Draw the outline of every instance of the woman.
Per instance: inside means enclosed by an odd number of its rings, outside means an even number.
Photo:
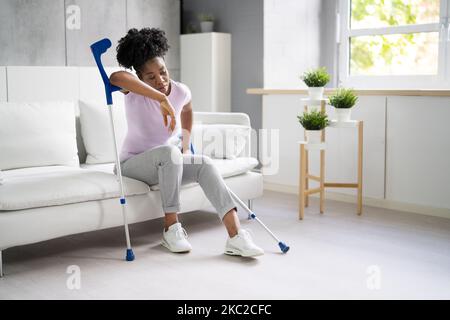
[[[180,209],[179,196],[181,184],[195,181],[199,183],[206,195],[217,211],[229,234],[224,252],[231,255],[252,256],[262,255],[264,251],[255,245],[249,233],[240,227],[235,205],[221,176],[207,156],[190,154],[190,136],[193,120],[193,115],[190,90],[185,84],[171,80],[163,58],[169,47],[164,31],[153,28],[144,28],[140,30],[130,29],[125,37],[120,39],[117,48],[117,59],[119,64],[128,69],[134,68],[137,77],[126,71],[114,72],[109,79],[111,83],[123,89],[128,127],[128,131],[120,155],[122,175],[142,181],[150,185],[159,184],[165,219],[162,244],[172,252],[187,252],[191,250],[191,246],[187,239],[187,233],[178,221],[177,214]],[[181,149],[169,144],[168,139],[182,131],[182,145]]]

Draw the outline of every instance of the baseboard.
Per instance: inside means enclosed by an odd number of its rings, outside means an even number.
[[[294,186],[278,184],[274,183],[269,183],[264,181],[264,190],[276,191],[279,192],[293,194],[298,194],[298,187]]]
[[[375,207],[395,210],[419,214],[450,219],[450,209],[446,208],[440,208],[415,204],[401,202],[384,199],[380,199],[368,197],[363,197],[363,205]],[[276,191],[279,192],[298,195],[298,187],[273,183],[264,182],[264,190]],[[335,192],[325,191],[325,198],[327,199],[356,204],[356,196]],[[318,193],[310,196],[313,197],[318,197]]]

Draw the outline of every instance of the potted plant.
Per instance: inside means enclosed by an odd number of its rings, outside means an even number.
[[[299,122],[303,127],[306,131],[306,142],[313,144],[321,143],[321,137],[322,131],[329,123],[328,118],[326,113],[319,111],[312,110],[314,111],[305,112],[301,115],[297,116]]]
[[[350,120],[351,113],[351,109],[355,104],[357,102],[358,98],[354,93],[352,89],[340,88],[330,97],[329,96],[330,105],[334,106],[336,114],[337,121],[345,122]]]
[[[330,81],[330,76],[327,71],[325,67],[323,67],[313,70],[307,71],[300,77],[308,87],[309,96],[311,100],[319,100],[323,98],[324,86]]]
[[[190,22],[190,24],[189,22],[186,28],[186,33],[188,34],[197,33],[198,31],[198,30],[194,23]]]
[[[198,15],[200,16],[199,17],[201,29],[202,32],[213,32],[214,18],[211,14],[207,14],[203,13]]]

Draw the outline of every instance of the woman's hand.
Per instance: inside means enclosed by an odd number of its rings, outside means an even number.
[[[166,98],[161,101],[160,100],[160,105],[161,113],[163,117],[164,124],[167,128],[169,122],[168,121],[168,116],[170,116],[170,120],[169,131],[173,131],[175,128],[176,124],[175,111],[173,107],[167,97]]]

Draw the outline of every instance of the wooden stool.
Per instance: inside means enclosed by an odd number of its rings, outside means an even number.
[[[325,172],[325,153],[324,130],[322,130],[322,143],[318,144],[309,144],[303,141],[299,142],[300,150],[300,162],[299,185],[299,218],[301,221],[304,217],[304,208],[309,206],[309,195],[317,193],[320,193],[320,213],[323,213],[324,202]],[[320,150],[320,171],[319,176],[310,175],[308,166],[309,150]],[[317,181],[320,183],[319,188],[309,189],[309,179]]]
[[[358,159],[357,170],[357,183],[340,183],[326,182],[324,186],[326,187],[341,188],[357,188],[357,214],[360,215],[362,214],[362,189],[363,183],[362,179],[363,173],[363,121],[359,120],[351,120],[347,122],[339,122],[335,120],[331,120],[329,126],[331,128],[357,128],[358,132],[358,148],[357,155]]]
[[[322,131],[320,144],[309,144],[304,141],[299,142],[300,150],[299,190],[299,218],[301,221],[304,217],[304,210],[309,204],[309,195],[317,193],[320,193],[320,213],[324,213],[324,191],[326,187],[341,188],[357,188],[357,214],[362,215],[362,181],[363,159],[363,121],[357,120],[353,120],[345,122],[339,122],[335,120],[331,120],[328,127],[333,128],[352,128],[357,127],[358,131],[358,152],[357,183],[351,183],[325,182],[325,151],[326,147],[325,138],[325,129]],[[320,150],[320,171],[319,176],[311,175],[309,171],[309,150]],[[315,101],[307,99],[301,99],[307,103],[314,103],[320,102],[321,111],[325,113],[325,107],[326,99]],[[309,189],[309,179],[320,182],[319,188]],[[308,105],[306,104],[304,108],[308,111]]]

